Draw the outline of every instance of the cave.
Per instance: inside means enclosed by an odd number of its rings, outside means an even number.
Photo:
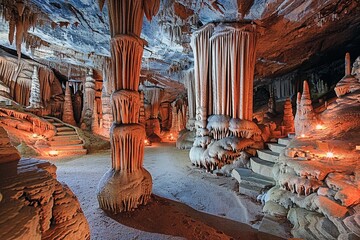
[[[360,2],[356,0],[301,1],[297,0],[71,0],[0,0],[0,239],[87,239],[322,239],[347,240],[360,239]]]

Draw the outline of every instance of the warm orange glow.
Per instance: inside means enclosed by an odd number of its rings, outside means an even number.
[[[300,136],[301,138],[305,138],[307,136],[305,134],[301,134]]]
[[[50,151],[49,152],[49,156],[53,156],[51,157],[55,156],[58,156],[59,152],[56,150],[52,150]]]
[[[330,152],[327,152],[326,155],[327,158],[334,158],[334,153]]]
[[[144,139],[144,145],[146,146],[150,146],[150,141],[148,139]]]
[[[319,124],[317,125],[316,126],[317,131],[318,130],[322,130],[326,128],[322,125],[320,124]]]
[[[34,138],[38,138],[39,137],[38,134],[34,133],[35,134],[32,134],[33,139]]]

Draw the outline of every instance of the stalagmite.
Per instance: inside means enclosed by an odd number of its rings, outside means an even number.
[[[114,83],[112,88],[111,103],[113,114],[113,122],[110,133],[112,168],[106,173],[100,181],[97,192],[99,204],[102,209],[114,212],[130,211],[142,204],[146,204],[150,198],[152,190],[152,181],[151,176],[143,167],[145,131],[144,126],[139,124],[140,98],[138,91],[140,76],[140,68],[142,57],[144,42],[140,37],[144,12],[144,6],[149,18],[155,14],[156,7],[159,3],[159,0],[149,0],[145,6],[142,0],[126,0],[122,1],[114,0],[107,0],[109,13],[111,38],[112,74],[111,78]]]
[[[360,89],[360,83],[358,79],[351,75],[351,67],[350,54],[348,53],[346,53],[345,60],[345,76],[339,81],[334,89],[338,97],[341,97],[346,94],[352,92],[356,91],[356,90]]]
[[[307,81],[304,81],[303,86],[303,92],[301,96],[300,97],[300,93],[298,93],[297,104],[297,110],[295,118],[295,132],[298,137],[302,134],[308,135],[306,134],[313,129],[316,124],[316,117],[313,109],[311,100],[309,87]]]
[[[187,72],[185,80],[185,85],[187,90],[188,96],[188,104],[189,118],[187,126],[187,129],[191,131],[193,130],[195,126],[196,114],[196,102],[195,81],[194,70],[192,69]]]
[[[74,95],[73,107],[74,111],[74,118],[77,123],[79,123],[81,120],[81,114],[83,99],[83,95],[81,91],[82,90],[77,90],[75,94]]]
[[[71,93],[69,85],[69,82],[66,82],[65,97],[63,109],[62,121],[71,125],[76,126],[76,123],[74,118],[72,102]]]
[[[288,98],[287,98],[284,105],[284,114],[282,124],[283,127],[284,125],[284,131],[286,131],[282,134],[285,135],[291,132],[294,132],[295,128],[294,127],[294,118],[292,108],[291,100]]]
[[[29,108],[41,108],[43,107],[41,103],[41,98],[40,85],[38,72],[38,68],[35,64],[34,66],[34,69],[32,77],[31,88],[30,97],[29,104],[30,102]]]
[[[95,94],[95,80],[93,76],[93,71],[94,70],[90,69],[89,70],[86,77],[85,88],[84,101],[82,113],[82,121],[81,119],[82,125],[82,129],[85,129],[90,130],[94,106]]]

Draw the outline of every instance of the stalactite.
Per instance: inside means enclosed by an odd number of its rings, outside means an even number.
[[[16,27],[16,22],[12,17],[11,20],[9,22],[9,33],[8,37],[10,45],[12,45],[14,40],[14,36]]]

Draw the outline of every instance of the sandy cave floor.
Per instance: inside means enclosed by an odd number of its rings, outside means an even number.
[[[188,151],[175,149],[175,144],[161,143],[145,148],[144,166],[151,173],[153,180],[153,196],[151,202],[133,212],[119,214],[114,216],[99,209],[96,194],[97,185],[101,177],[110,167],[110,151],[102,151],[76,158],[58,159],[52,161],[57,167],[57,173],[59,181],[65,182],[74,192],[78,198],[90,226],[92,239],[217,239],[278,239],[258,231],[245,224],[253,225],[256,229],[261,218],[261,205],[244,196],[239,195],[234,191],[237,187],[237,181],[231,178],[220,177],[206,173],[202,170],[192,166],[188,158]]]

